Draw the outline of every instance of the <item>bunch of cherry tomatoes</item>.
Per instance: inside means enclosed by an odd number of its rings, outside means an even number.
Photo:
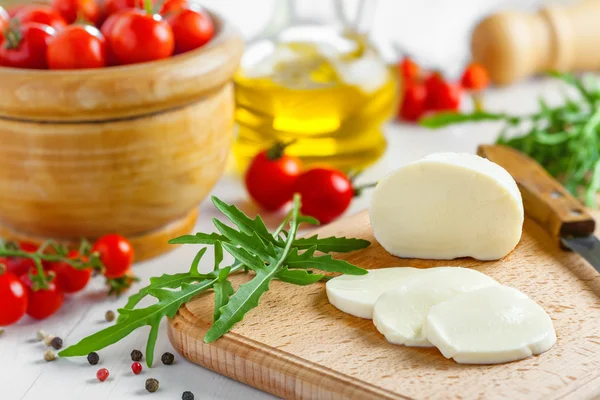
[[[130,271],[134,256],[131,244],[124,238],[114,233],[100,238],[91,246],[84,246],[79,250],[68,250],[60,245],[47,243],[40,246],[28,242],[3,244],[0,249],[0,326],[7,326],[17,322],[26,314],[36,319],[45,319],[58,311],[63,303],[65,294],[75,293],[85,288],[95,271],[103,274],[113,292],[125,289],[135,280]]]
[[[489,76],[487,72],[481,65],[474,63],[467,66],[459,82],[455,83],[447,80],[438,72],[428,73],[424,70],[409,57],[405,57],[399,65],[399,72],[403,82],[403,95],[397,117],[403,121],[415,122],[428,113],[444,111],[459,111],[462,95],[463,90],[472,92],[476,108],[480,108],[481,104],[479,93],[489,85]]]
[[[30,4],[17,6],[7,11],[0,6],[0,66],[33,69],[83,69],[140,63],[162,59],[198,48],[210,41],[214,34],[214,25],[209,13],[182,0],[53,0],[51,5]]]
[[[301,212],[305,215],[313,217],[323,224],[331,222],[342,214],[349,206],[353,197],[359,195],[361,190],[374,185],[354,186],[351,177],[336,169],[321,167],[304,170],[301,161],[296,157],[288,155],[284,152],[286,145],[277,142],[272,148],[259,153],[252,160],[246,172],[245,182],[248,193],[257,204],[267,211],[278,211],[292,200],[294,193],[299,193],[301,197]]]

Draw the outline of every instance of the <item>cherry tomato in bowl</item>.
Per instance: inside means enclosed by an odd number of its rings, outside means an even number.
[[[214,35],[214,25],[210,16],[205,12],[201,10],[185,9],[171,11],[166,18],[172,29],[175,42],[175,54],[184,53],[193,50],[202,46],[211,40]]]
[[[57,33],[49,42],[47,54],[47,61],[49,69],[80,69],[101,68],[106,66],[106,41],[104,37],[97,28],[87,25],[70,25]]]
[[[44,319],[52,315],[58,311],[62,305],[64,300],[64,295],[62,291],[60,291],[54,280],[48,283],[48,288],[36,290],[33,289],[33,283],[27,273],[20,278],[23,285],[27,288],[28,296],[27,314],[33,318],[38,319]]]
[[[115,234],[109,234],[98,239],[94,244],[92,248],[92,253],[98,253],[99,257],[105,268],[105,272],[104,275],[108,278],[118,278],[122,277],[127,273],[133,262],[134,255],[134,251],[130,242],[122,236]]]
[[[296,192],[300,194],[302,203],[301,212],[305,215],[311,216],[317,219],[320,223],[325,224],[331,222],[342,214],[349,206],[355,194],[355,192],[351,182],[346,175],[339,171],[327,168],[314,168],[300,175],[296,181],[294,188]]]
[[[5,271],[4,272],[0,266],[0,326],[7,326],[19,321],[26,312],[28,305],[28,293],[25,287],[15,274]]]
[[[55,30],[49,26],[37,23],[28,23],[15,27],[10,27],[6,32],[4,40],[0,48],[0,66],[18,68],[41,69],[47,69],[47,62],[46,57],[48,45],[50,40],[55,33]]]
[[[52,0],[51,4],[54,9],[65,19],[68,24],[72,24],[79,19],[81,19],[92,24],[97,24],[101,17],[101,9],[96,0]]]
[[[149,14],[141,10],[131,10],[131,12],[123,13],[115,23],[110,40],[110,45],[116,57],[121,65],[141,63],[168,58],[173,54],[175,44],[172,30],[169,24],[158,14]]]
[[[65,293],[74,293],[80,291],[86,287],[91,278],[92,272],[91,268],[80,269],[76,268],[64,261],[51,263],[49,270],[54,272],[56,276],[55,280],[59,290]],[[67,258],[74,260],[79,258],[80,256],[78,251],[70,251]]]
[[[64,28],[67,24],[63,17],[51,7],[46,5],[26,5],[18,10],[15,14],[14,18],[18,19],[21,24],[32,22],[48,25],[57,30]]]

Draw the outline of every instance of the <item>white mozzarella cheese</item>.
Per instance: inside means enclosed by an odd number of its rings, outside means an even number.
[[[372,319],[373,307],[378,297],[384,292],[400,285],[405,281],[415,276],[424,270],[408,267],[396,267],[394,268],[389,268],[369,270],[368,274],[362,275],[342,275],[329,280],[326,284],[326,290],[329,302],[337,308],[349,314],[362,318]]]
[[[433,259],[451,259],[468,256],[483,260],[500,259],[514,249],[521,237],[524,214],[522,199],[515,181],[506,170],[486,159],[470,154],[436,153],[398,169],[382,179],[373,192],[370,208],[370,218],[376,239],[388,252],[399,257]]]
[[[551,348],[556,341],[556,334],[550,317],[538,304],[516,289],[504,286],[491,286],[456,296],[447,301],[432,307],[427,318],[425,329],[427,339],[439,349],[446,358],[452,358],[459,363],[480,364],[492,364],[514,361],[545,352]]]
[[[430,269],[425,273],[407,281],[396,288],[382,294],[375,303],[373,314],[373,321],[378,331],[384,335],[389,342],[409,346],[432,347],[431,343],[427,339],[423,328],[431,307],[447,300],[458,294],[493,285],[499,285],[496,281],[484,274],[472,269],[456,267],[440,267]]]

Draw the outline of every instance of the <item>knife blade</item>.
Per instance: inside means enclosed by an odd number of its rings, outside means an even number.
[[[478,154],[503,167],[516,181],[522,196],[526,215],[535,221],[556,241],[557,245],[575,252],[581,256],[600,273],[600,240],[594,235],[595,227],[595,222],[592,216],[587,212],[582,204],[577,200],[536,161],[528,156],[512,148],[500,145],[481,145],[478,149]]]

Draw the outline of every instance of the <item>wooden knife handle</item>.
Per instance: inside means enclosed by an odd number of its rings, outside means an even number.
[[[514,149],[499,145],[481,145],[478,149],[478,154],[503,167],[510,173],[517,183],[522,196],[526,215],[541,225],[551,236],[557,240],[561,237],[578,236],[587,236],[593,233],[595,229],[595,222],[591,215],[587,213],[583,205],[577,200],[538,163],[528,156]]]

